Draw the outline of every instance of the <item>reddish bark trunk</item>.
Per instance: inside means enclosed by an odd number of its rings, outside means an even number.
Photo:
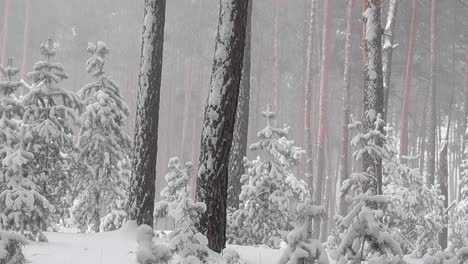
[[[10,5],[10,0],[5,0],[3,14],[3,21],[2,38],[0,58],[0,64],[5,65],[7,61],[6,48],[7,48],[8,28],[8,20]]]
[[[428,158],[427,179],[426,183],[430,188],[434,183],[435,176],[436,158],[436,142],[437,120],[437,116],[436,99],[437,95],[436,84],[436,6],[437,0],[432,0],[431,9],[431,25],[430,48],[430,112],[430,123],[428,139]]]

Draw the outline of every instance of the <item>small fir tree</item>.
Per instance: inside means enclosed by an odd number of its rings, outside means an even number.
[[[29,130],[26,126],[22,126],[20,130],[21,132],[20,136],[21,140],[16,146],[14,151],[10,152],[3,161],[3,165],[8,168],[6,176],[7,180],[7,188],[0,193],[0,228],[3,229],[19,231],[23,234],[27,231],[35,233],[42,229],[43,231],[48,225],[48,216],[54,209],[43,195],[38,192],[35,182],[36,179],[35,170],[31,165],[35,157],[29,150],[32,146],[32,142],[33,138]]]
[[[68,77],[60,63],[51,62],[56,54],[54,41],[50,38],[40,45],[41,54],[46,60],[36,62],[33,66],[33,71],[26,75],[33,83],[31,89],[22,99],[25,110],[23,117],[23,122],[28,125],[32,136],[32,151],[34,158],[31,164],[35,171],[42,194],[58,209],[55,221],[67,214],[66,208],[70,208],[71,204],[64,204],[71,192],[71,174],[70,170],[73,154],[77,151],[74,141],[74,135],[79,123],[79,114],[82,108],[81,102],[75,93],[60,86],[60,82]]]
[[[75,178],[75,190],[80,193],[80,197],[92,197],[85,204],[82,199],[79,206],[74,207],[73,214],[83,228],[90,225],[94,226],[94,231],[99,232],[101,224],[101,217],[110,213],[114,210],[123,211],[124,202],[113,203],[119,201],[125,200],[128,183],[128,174],[122,174],[122,163],[130,157],[131,139],[125,132],[125,127],[129,111],[120,94],[119,87],[113,80],[105,75],[104,69],[105,57],[110,51],[104,42],[99,41],[96,45],[91,42],[88,46],[88,51],[92,56],[86,63],[86,71],[97,80],[85,86],[79,91],[79,95],[86,105],[86,109],[81,118],[82,125],[79,136],[79,146],[80,155],[79,160],[90,168],[89,172]],[[107,208],[103,205],[111,205]]]
[[[232,213],[230,223],[230,240],[245,245],[255,245],[264,244],[275,248],[279,247],[280,241],[287,231],[293,229],[291,224],[294,220],[294,209],[297,203],[306,199],[307,193],[304,182],[297,180],[292,171],[293,167],[299,160],[304,152],[301,148],[294,146],[294,142],[287,139],[290,127],[278,128],[272,126],[276,115],[269,107],[262,114],[267,120],[267,126],[256,134],[260,140],[250,146],[251,150],[261,150],[264,154],[264,158],[259,157],[252,161],[244,161],[247,173],[240,178],[243,184],[240,196],[240,203],[238,210]]]
[[[377,185],[376,181],[375,172],[371,167],[370,170],[362,173],[353,173],[350,178],[344,181],[340,190],[345,196],[352,206],[350,212],[343,218],[338,220],[341,233],[339,251],[341,255],[338,263],[360,263],[363,261],[368,261],[368,263],[402,263],[402,250],[398,244],[389,233],[383,231],[378,220],[385,212],[389,202],[384,195],[376,195],[376,189]],[[377,142],[385,142],[385,136],[381,133],[379,128],[384,124],[379,113],[375,122],[375,129],[365,133],[359,132],[350,144],[357,148],[353,155],[358,160],[366,153],[375,160],[388,158],[388,153],[384,148],[379,146]],[[358,122],[354,122],[350,127],[357,128],[362,132],[362,123]]]
[[[208,239],[194,227],[198,223],[201,215],[206,209],[205,203],[193,201],[189,196],[189,186],[188,184],[192,170],[192,164],[188,162],[184,164],[176,157],[170,159],[168,165],[170,172],[165,176],[168,186],[164,188],[161,194],[163,199],[155,205],[155,216],[159,217],[167,214],[174,218],[176,228],[169,234],[169,248],[177,257],[177,263],[191,263],[195,264],[207,263],[208,259]]]

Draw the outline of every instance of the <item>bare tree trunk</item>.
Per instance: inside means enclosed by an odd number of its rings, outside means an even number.
[[[7,61],[7,57],[6,52],[8,36],[8,24],[9,18],[8,20],[9,15],[10,5],[10,0],[5,0],[3,14],[3,24],[1,49],[0,58],[0,64],[5,65]]]
[[[135,124],[134,149],[134,157],[132,169],[132,176],[130,181],[129,204],[129,211],[130,219],[136,220],[138,224],[142,224],[153,225],[153,215],[155,192],[156,167],[159,111],[161,80],[163,52],[165,14],[166,0],[145,0],[145,5],[143,29],[139,81],[139,90],[137,100],[137,106]]]
[[[313,150],[313,144],[311,128],[312,101],[313,99],[312,95],[313,91],[313,78],[312,63],[314,44],[314,30],[316,15],[317,0],[310,0],[310,11],[308,27],[307,57],[306,64],[305,87],[306,92],[305,95],[304,122],[304,126],[306,147],[306,175],[310,194],[313,195],[313,158],[312,154]]]
[[[27,69],[27,65],[28,53],[27,54],[29,41],[30,25],[30,16],[31,4],[31,0],[25,0],[25,16],[23,34],[23,44],[22,53],[21,74],[21,78],[26,78],[25,74]]]
[[[353,16],[352,12],[353,6],[353,0],[347,0],[347,23],[346,38],[345,51],[344,74],[343,108],[342,135],[341,141],[340,172],[340,185],[348,178],[349,174],[349,164],[348,166],[349,158],[349,132],[348,125],[350,122],[350,108],[351,86],[351,56],[352,34],[352,26]],[[347,206],[344,194],[340,194],[339,207],[339,214],[344,217],[347,213]]]
[[[421,125],[420,136],[420,143],[419,152],[420,156],[419,163],[419,170],[421,175],[423,175],[424,167],[425,163],[426,145],[426,140],[427,120],[427,92],[426,90],[424,98],[424,105],[422,115]]]
[[[188,131],[190,111],[192,102],[192,86],[193,88],[192,79],[193,58],[192,54],[189,61],[189,69],[187,75],[187,83],[184,95],[184,108],[182,120],[182,135],[180,140],[181,144],[179,157],[184,157],[185,153],[186,144],[188,144],[187,139],[187,135],[189,131]]]
[[[249,122],[250,85],[251,57],[251,26],[252,4],[252,0],[248,0],[248,4],[244,53],[243,62],[242,73],[239,91],[238,102],[236,113],[236,118],[233,137],[233,141],[229,161],[229,176],[228,207],[238,209],[239,205],[239,197],[242,185],[240,181],[241,177],[245,172],[244,164],[243,160],[246,156],[247,150],[248,128]]]
[[[448,190],[448,149],[449,137],[451,121],[451,111],[453,104],[453,89],[452,93],[450,105],[450,110],[445,138],[442,142],[441,149],[439,155],[439,165],[438,182],[441,194],[444,198],[444,208],[447,209],[449,201]],[[448,241],[448,229],[446,223],[444,223],[441,233],[439,233],[439,243],[442,249],[446,249]]]
[[[404,88],[402,100],[402,107],[400,121],[401,121],[400,126],[400,157],[408,155],[408,119],[410,90],[412,74],[413,55],[416,30],[416,8],[417,0],[412,0],[412,12],[410,26],[409,39],[407,55],[406,62],[406,66],[404,82]]]
[[[388,105],[390,90],[391,72],[393,49],[394,49],[393,38],[396,21],[398,6],[400,0],[390,0],[386,23],[384,31],[383,42],[384,40],[382,51],[382,61],[383,65],[382,67],[383,75],[384,97],[384,120],[387,120],[388,112]]]
[[[317,159],[317,173],[315,179],[313,196],[315,204],[322,204],[322,189],[323,181],[325,178],[325,140],[328,118],[327,119],[328,111],[328,68],[329,60],[328,62],[329,30],[329,17],[330,11],[329,0],[323,0],[323,21],[322,52],[321,75],[320,85],[319,122],[317,145],[318,154]],[[314,219],[313,236],[314,238],[318,238],[320,234],[320,219]]]
[[[201,139],[199,162],[197,190],[197,199],[206,204],[207,210],[202,215],[198,228],[200,232],[207,236],[209,248],[219,253],[225,246],[225,242],[228,177],[228,171],[229,155],[232,143],[239,89],[241,79],[246,30],[246,19],[248,15],[247,1],[227,0],[221,0],[220,4],[218,28],[215,47],[210,88],[205,113]]]
[[[435,163],[436,155],[436,141],[437,119],[436,96],[437,98],[436,81],[436,6],[437,0],[432,0],[431,9],[431,30],[430,53],[430,117],[430,124],[428,138],[428,158],[427,179],[426,184],[430,187],[434,184],[436,161]]]
[[[273,48],[274,52],[273,57],[273,87],[274,99],[273,103],[276,113],[281,113],[278,100],[279,94],[278,85],[279,87],[279,72],[278,51],[278,31],[279,9],[279,0],[276,0],[275,3],[274,29],[273,36]]]
[[[465,76],[464,95],[464,105],[463,126],[463,131],[462,129],[463,134],[463,138],[465,138],[465,136],[464,136],[468,127],[467,122],[468,124],[468,46],[465,50]],[[466,140],[462,140],[463,144],[462,150],[463,152],[466,148]]]
[[[383,90],[382,61],[382,47],[381,42],[382,30],[380,25],[381,17],[381,4],[380,0],[368,0],[368,7],[365,13],[366,29],[365,43],[366,57],[366,63],[364,71],[365,80],[364,101],[364,132],[366,133],[374,129],[377,115],[382,114],[383,110],[384,97]],[[363,171],[369,172],[376,176],[376,189],[377,194],[382,194],[382,160],[378,157],[372,157],[367,153],[363,155]],[[383,133],[383,126],[378,129]],[[383,142],[377,142],[381,147]]]

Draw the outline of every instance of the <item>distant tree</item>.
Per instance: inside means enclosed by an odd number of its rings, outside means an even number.
[[[137,100],[137,107],[135,123],[135,131],[133,151],[134,155],[130,185],[129,198],[129,213],[130,219],[136,220],[138,224],[142,224],[153,225],[153,218],[155,191],[156,166],[159,113],[159,109],[161,81],[164,35],[165,14],[166,0],[145,0],[145,6],[143,26],[141,56],[140,60],[139,89]]]
[[[366,63],[364,69],[365,84],[364,93],[364,133],[374,130],[374,125],[377,119],[378,114],[383,114],[383,105],[384,101],[382,67],[382,48],[381,41],[382,31],[380,23],[381,19],[381,0],[368,0],[367,8],[364,13],[366,33],[365,36],[365,45]],[[375,175],[376,181],[375,180],[377,194],[382,194],[382,162],[379,157],[374,158],[369,154],[365,153],[362,159],[363,165],[363,172]],[[380,123],[379,131],[383,132],[383,128],[384,122]],[[375,143],[380,147],[384,144],[378,140]]]
[[[229,155],[232,143],[236,111],[240,84],[245,43],[245,31],[248,12],[247,1],[225,0],[220,0],[220,6],[218,28],[215,44],[215,49],[211,77],[210,89],[206,106],[202,131],[199,162],[197,189],[197,200],[206,204],[207,208],[200,221],[199,231],[207,236],[209,242],[208,247],[217,252],[221,252],[225,245],[227,197]]]
[[[349,130],[348,126],[350,121],[350,108],[351,86],[351,69],[351,60],[352,31],[353,15],[352,17],[353,1],[355,0],[347,0],[347,24],[346,35],[345,52],[344,71],[343,114],[343,120],[341,125],[342,133],[341,143],[340,170],[340,176],[339,181],[340,185],[348,178],[349,174],[348,167],[349,157]],[[344,195],[340,195],[339,206],[339,214],[342,216],[347,213],[347,206]]]
[[[411,83],[413,62],[413,57],[415,43],[416,27],[416,18],[417,0],[412,0],[412,12],[410,25],[409,38],[408,48],[407,52],[405,73],[404,82],[404,87],[402,99],[403,99],[400,120],[400,156],[406,156],[408,149],[408,125],[409,107],[409,103]]]
[[[31,131],[33,146],[31,150],[34,155],[32,165],[35,169],[35,173],[39,178],[37,183],[41,189],[41,193],[56,207],[58,216],[63,216],[70,205],[66,203],[66,197],[70,194],[71,182],[69,169],[72,162],[72,158],[77,151],[74,140],[75,132],[79,124],[79,115],[82,110],[81,102],[75,93],[60,86],[60,82],[68,77],[60,63],[51,62],[56,53],[54,40],[48,38],[40,47],[41,53],[45,60],[36,62],[33,67],[33,71],[26,75],[32,80],[33,84],[30,91],[21,99],[25,109],[23,117],[23,121]]]
[[[249,120],[250,89],[251,39],[251,28],[252,0],[248,0],[248,12],[246,28],[246,36],[243,61],[242,73],[239,91],[239,94],[233,138],[233,142],[229,160],[229,170],[228,207],[238,209],[239,205],[239,196],[241,192],[241,177],[245,172],[243,160],[247,153],[247,143]]]
[[[319,122],[317,142],[317,148],[318,152],[317,161],[317,172],[315,176],[315,180],[313,186],[313,201],[320,206],[322,203],[322,188],[323,182],[326,178],[325,167],[326,160],[325,159],[325,136],[327,132],[328,122],[328,74],[329,56],[328,52],[329,40],[329,27],[330,5],[329,0],[323,0],[323,15],[322,48],[321,75],[320,81]],[[315,218],[312,233],[314,238],[319,238],[320,232],[321,218]]]
[[[90,42],[87,49],[91,56],[86,63],[86,71],[97,80],[88,84],[80,90],[79,94],[87,108],[80,118],[82,124],[79,136],[79,160],[91,168],[89,172],[83,173],[74,179],[74,190],[85,198],[85,204],[72,212],[79,221],[81,226],[94,225],[94,231],[99,232],[102,218],[101,212],[110,213],[104,206],[109,206],[119,200],[125,200],[128,187],[128,180],[122,172],[120,165],[130,157],[131,138],[124,132],[129,110],[120,93],[120,89],[117,83],[105,75],[104,69],[105,57],[110,51],[104,42],[99,41],[97,45]],[[90,213],[93,217],[86,217]]]
[[[430,123],[428,137],[428,154],[427,175],[427,179],[426,183],[429,187],[434,184],[436,163],[435,164],[436,156],[436,140],[437,118],[437,111],[436,100],[437,96],[436,79],[436,12],[437,0],[431,0],[431,16],[430,51],[430,119],[429,117]]]
[[[2,36],[0,48],[0,62],[1,64],[5,64],[7,62],[6,53],[8,35],[9,23],[10,4],[10,0],[5,0],[3,8],[3,21]]]

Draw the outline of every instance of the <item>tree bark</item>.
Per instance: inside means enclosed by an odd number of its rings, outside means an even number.
[[[25,16],[23,34],[23,44],[22,53],[21,74],[21,78],[25,78],[26,76],[25,74],[27,69],[28,49],[29,42],[30,24],[30,16],[31,4],[31,0],[25,0]]]
[[[467,131],[468,125],[468,46],[465,50],[465,76],[464,95],[464,109],[463,128],[462,132],[463,138],[464,139],[465,139],[466,129]],[[463,152],[466,148],[466,144],[465,140],[462,140],[463,144],[462,149]]]
[[[391,72],[393,49],[394,49],[393,38],[396,21],[398,6],[400,0],[389,0],[389,7],[384,33],[383,39],[382,60],[384,95],[384,120],[387,120],[388,112],[388,105],[390,90]]]
[[[381,19],[381,4],[380,0],[368,0],[368,7],[365,13],[366,31],[365,40],[366,62],[364,70],[365,89],[364,92],[364,134],[375,129],[375,122],[378,115],[383,113],[383,102],[384,104],[382,65],[382,48],[381,41],[382,31],[380,23]],[[378,157],[373,157],[366,153],[363,156],[363,171],[371,173],[376,179],[375,190],[378,194],[382,194],[382,160]],[[383,134],[383,127],[378,128]],[[378,145],[382,146],[383,142],[377,142]]]
[[[325,140],[328,118],[328,69],[329,60],[328,62],[329,30],[329,19],[330,9],[329,0],[323,0],[323,22],[322,51],[321,74],[320,86],[319,121],[317,144],[318,155],[317,156],[317,173],[315,178],[313,198],[316,204],[322,204],[322,189],[323,181],[325,178]],[[319,238],[320,232],[320,219],[314,219],[313,236],[315,238]]]
[[[314,37],[314,31],[316,16],[317,0],[310,0],[310,11],[308,27],[307,57],[306,62],[305,85],[305,89],[306,91],[305,96],[304,119],[304,131],[305,135],[306,155],[306,174],[309,190],[311,198],[313,194],[313,155],[312,157],[313,149],[313,144],[311,128],[312,103],[313,97],[312,98],[313,90],[313,73],[312,69],[314,42],[313,35]]]
[[[348,126],[350,122],[350,108],[351,86],[351,54],[353,13],[352,15],[353,3],[354,0],[347,0],[347,25],[346,36],[345,51],[344,74],[343,108],[343,112],[342,131],[341,143],[340,170],[340,185],[348,178],[349,174],[349,130]],[[347,215],[347,206],[344,194],[340,194],[339,207],[339,214],[343,216]]]
[[[210,89],[204,116],[200,150],[197,189],[197,199],[206,204],[207,210],[203,213],[198,227],[199,231],[207,236],[209,248],[219,253],[225,247],[226,215],[227,203],[228,171],[229,155],[232,143],[235,119],[244,53],[247,11],[247,1],[229,0],[220,0],[219,20],[212,71]]]
[[[412,12],[410,26],[409,39],[407,55],[406,60],[406,65],[404,81],[404,88],[402,100],[402,107],[400,121],[400,158],[408,154],[408,115],[409,102],[411,83],[412,73],[413,55],[416,30],[416,6],[417,2],[416,0],[412,0]]]
[[[281,113],[278,100],[279,94],[279,72],[278,51],[278,31],[279,9],[279,0],[276,0],[275,3],[274,29],[273,36],[273,48],[274,52],[273,57],[273,91],[274,95],[273,102],[274,108],[277,114]]]
[[[153,216],[155,192],[156,167],[159,112],[164,35],[165,14],[166,0],[145,0],[145,5],[142,41],[139,80],[139,90],[137,98],[137,104],[135,124],[134,147],[134,157],[132,169],[132,176],[130,182],[129,203],[130,206],[129,211],[130,219],[136,220],[138,225],[142,224],[153,225]]]
[[[427,177],[426,184],[430,187],[434,184],[436,161],[435,163],[436,155],[436,140],[437,120],[436,95],[437,97],[436,82],[436,6],[437,0],[432,0],[431,7],[431,29],[430,52],[430,124],[428,138],[428,160]]]
[[[233,136],[233,141],[229,161],[229,181],[228,206],[237,209],[239,208],[239,194],[240,196],[242,186],[240,181],[241,177],[245,172],[244,164],[243,160],[247,152],[248,127],[249,123],[250,84],[251,58],[251,27],[252,5],[252,0],[248,0],[248,6],[246,24],[245,43],[241,81],[240,83],[238,101],[234,131]]]

